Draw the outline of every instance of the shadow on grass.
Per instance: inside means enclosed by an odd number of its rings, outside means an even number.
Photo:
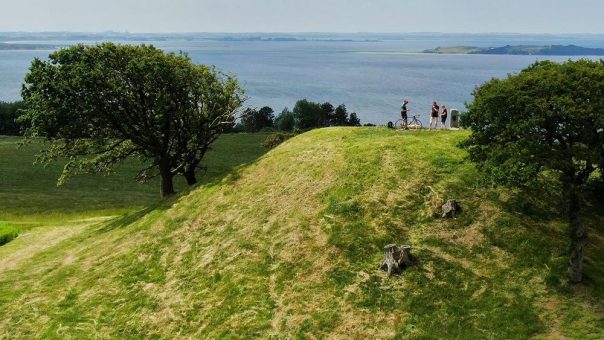
[[[125,227],[143,218],[152,212],[165,211],[169,209],[182,198],[188,195],[194,190],[200,187],[217,185],[221,183],[233,183],[238,179],[243,168],[258,161],[269,150],[261,145],[268,135],[264,133],[257,133],[253,134],[229,134],[222,136],[220,140],[208,154],[205,164],[207,168],[198,172],[199,184],[192,186],[183,186],[179,192],[172,196],[161,200],[135,212],[125,214],[112,220],[97,231],[102,233]],[[182,181],[182,177],[177,179]]]
[[[570,294],[569,286],[566,281],[570,239],[566,205],[564,201],[562,188],[552,180],[544,180],[532,186],[516,191],[507,199],[502,199],[498,196],[489,198],[504,214],[497,218],[496,223],[483,227],[483,232],[491,244],[516,255],[512,267],[519,270],[527,265],[537,268],[547,267],[550,271],[544,281],[548,287],[563,294]],[[582,212],[582,219],[588,229],[588,244],[585,250],[583,287],[600,296],[604,295],[604,249],[604,231],[602,227],[604,220],[604,204],[595,193],[588,189],[585,207]]]

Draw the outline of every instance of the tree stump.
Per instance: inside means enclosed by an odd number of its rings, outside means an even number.
[[[387,270],[389,276],[401,273],[403,270],[412,265],[412,258],[411,251],[412,247],[408,245],[398,246],[395,244],[391,244],[384,247],[384,260],[380,268],[383,270]]]
[[[454,218],[458,212],[462,211],[460,206],[457,202],[456,200],[448,200],[442,207],[442,218]]]

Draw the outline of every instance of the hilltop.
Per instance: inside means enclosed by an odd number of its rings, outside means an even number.
[[[561,45],[536,46],[532,45],[517,45],[515,46],[507,45],[502,47],[493,47],[485,48],[466,46],[442,47],[438,47],[434,49],[424,50],[423,53],[438,54],[479,54],[502,55],[522,55],[567,56],[604,56],[604,49],[600,48],[589,48],[572,45],[565,46]]]
[[[207,182],[190,192],[130,214],[108,220],[100,216],[91,221],[77,221],[47,229],[32,229],[0,249],[0,337],[49,338],[123,338],[140,337],[177,338],[321,337],[372,338],[407,337],[466,338],[526,338],[531,336],[552,337],[603,338],[604,330],[604,231],[592,227],[586,262],[586,284],[572,287],[563,282],[567,249],[564,217],[557,211],[559,187],[549,183],[523,192],[485,188],[474,166],[465,160],[465,152],[455,146],[468,135],[464,131],[399,132],[381,128],[326,128],[299,135],[267,153]],[[383,246],[390,243],[411,244],[418,263],[398,277],[389,278],[379,268]],[[442,220],[436,214],[439,204],[450,198],[458,199],[465,211],[455,220]],[[586,221],[592,226],[603,225],[602,206],[594,206]]]

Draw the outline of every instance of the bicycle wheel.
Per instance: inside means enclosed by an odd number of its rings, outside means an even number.
[[[397,120],[394,126],[395,129],[402,129],[406,128],[406,125],[405,120],[401,119]]]
[[[409,122],[408,127],[411,129],[421,129],[423,127],[421,121],[415,118],[414,118]]]

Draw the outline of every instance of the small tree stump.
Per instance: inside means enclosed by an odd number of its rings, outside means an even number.
[[[395,244],[391,244],[384,247],[384,260],[380,268],[383,270],[387,270],[389,276],[401,273],[405,269],[412,264],[412,258],[411,251],[412,247],[408,245],[398,246]]]
[[[457,202],[456,200],[448,200],[442,207],[442,218],[454,218],[458,212],[462,211],[460,206]]]

